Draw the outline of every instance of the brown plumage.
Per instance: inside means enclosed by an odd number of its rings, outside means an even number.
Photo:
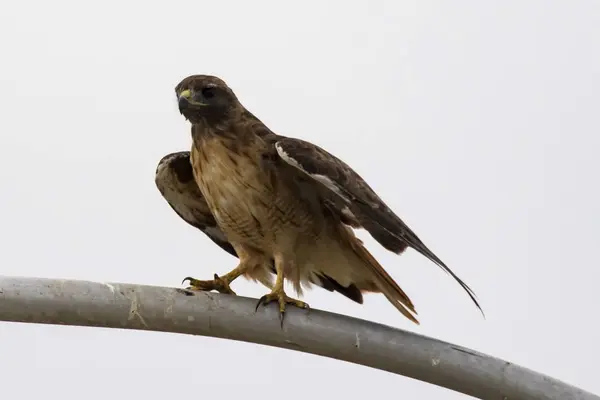
[[[316,145],[297,139],[285,137],[272,132],[257,118],[244,108],[230,88],[217,77],[198,75],[185,78],[176,88],[180,111],[192,123],[192,140],[191,163],[195,180],[219,226],[240,259],[238,267],[220,279],[219,285],[224,286],[241,274],[252,278],[269,269],[274,261],[277,278],[272,291],[265,298],[266,302],[277,300],[283,313],[286,302],[305,308],[305,303],[289,298],[283,290],[283,278],[292,282],[299,295],[303,286],[309,286],[318,274],[330,277],[342,287],[356,286],[360,292],[381,292],[406,317],[417,323],[415,307],[408,297],[363,245],[351,228],[364,228],[385,248],[400,255],[408,246],[412,247],[450,273],[465,289],[479,308],[474,293],[444,263],[431,252],[408,226],[394,214],[361,177],[345,163]]]
[[[237,254],[219,227],[194,179],[189,150],[168,154],[161,159],[157,166],[155,176],[155,183],[160,193],[177,215],[190,225],[201,231],[226,252],[237,258]],[[329,291],[336,291],[358,303],[363,303],[362,293],[354,284],[344,287],[330,277],[321,273],[316,273],[312,278],[311,282]],[[271,260],[270,273],[266,273],[259,281],[268,287],[272,288],[273,276],[276,272],[273,260]]]

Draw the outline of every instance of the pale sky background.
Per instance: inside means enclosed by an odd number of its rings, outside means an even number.
[[[0,274],[178,286],[183,277],[210,278],[214,272],[226,273],[237,261],[174,215],[153,184],[155,165],[164,154],[190,148],[189,127],[177,110],[173,88],[187,74],[216,74],[227,81],[244,104],[276,132],[313,141],[350,163],[439,256],[477,292],[488,319],[482,317],[456,282],[413,250],[398,258],[367,238],[369,248],[416,303],[422,325],[417,328],[397,312],[382,295],[368,295],[363,306],[322,290],[311,290],[305,298],[313,307],[376,321],[477,349],[600,394],[598,363],[600,341],[598,252],[600,228],[600,2],[591,0],[413,1],[167,1],[34,1],[4,2],[0,9],[0,211]],[[406,399],[464,399],[469,397],[390,373],[301,353],[217,339],[149,332],[0,323],[0,372],[3,398],[117,399],[161,399],[189,395],[199,399],[219,395],[218,390],[228,390],[224,398],[268,399],[269,394],[289,399],[326,398],[360,399],[378,394]],[[256,297],[266,293],[265,287],[240,279],[232,285],[239,294]]]

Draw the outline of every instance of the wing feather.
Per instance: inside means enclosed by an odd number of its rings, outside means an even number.
[[[344,162],[320,147],[311,143],[298,139],[279,136],[274,144],[276,152],[283,161],[302,173],[311,177],[318,184],[318,188],[324,199],[342,218],[346,218],[351,226],[364,228],[385,248],[397,254],[402,253],[407,247],[411,247],[433,262],[454,278],[463,288],[478,308],[482,310],[472,289],[465,283],[422,242],[417,236],[385,203],[366,182],[363,178]]]
[[[237,258],[237,254],[219,227],[206,202],[195,182],[190,161],[190,152],[183,151],[175,153],[168,154],[159,161],[155,176],[155,183],[160,193],[177,215],[190,225],[198,229],[211,239],[217,245],[230,254]]]

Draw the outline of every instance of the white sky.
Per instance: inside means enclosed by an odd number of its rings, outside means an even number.
[[[3,3],[0,14],[0,168],[1,274],[178,286],[184,275],[206,278],[230,270],[236,261],[178,218],[163,200],[153,183],[155,164],[166,153],[190,148],[189,127],[177,111],[173,88],[186,74],[209,73],[224,78],[250,110],[277,132],[317,142],[352,165],[443,260],[476,291],[487,315],[484,320],[457,283],[413,250],[398,258],[367,238],[371,250],[416,303],[422,325],[416,328],[379,295],[367,295],[364,307],[319,289],[305,296],[310,306],[376,321],[467,346],[547,374],[600,394],[597,359],[600,354],[598,246],[600,230],[599,151],[600,145],[600,2],[590,1],[328,1],[279,2],[259,1],[88,2],[34,0]],[[350,400],[389,392],[396,398],[464,399],[468,396],[384,372],[301,353],[215,339],[158,333],[0,323],[2,397],[81,399],[131,398],[160,399],[177,394],[203,398],[217,396],[220,389],[251,400],[279,394],[289,400],[333,396]],[[257,297],[267,292],[262,286],[239,279],[232,287],[242,295]]]

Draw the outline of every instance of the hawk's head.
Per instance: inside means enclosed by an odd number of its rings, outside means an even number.
[[[237,98],[231,89],[220,79],[216,77],[207,75],[193,75],[185,78],[175,88],[180,112],[192,123],[196,123],[204,120],[212,123],[216,123],[228,117],[241,106]]]

